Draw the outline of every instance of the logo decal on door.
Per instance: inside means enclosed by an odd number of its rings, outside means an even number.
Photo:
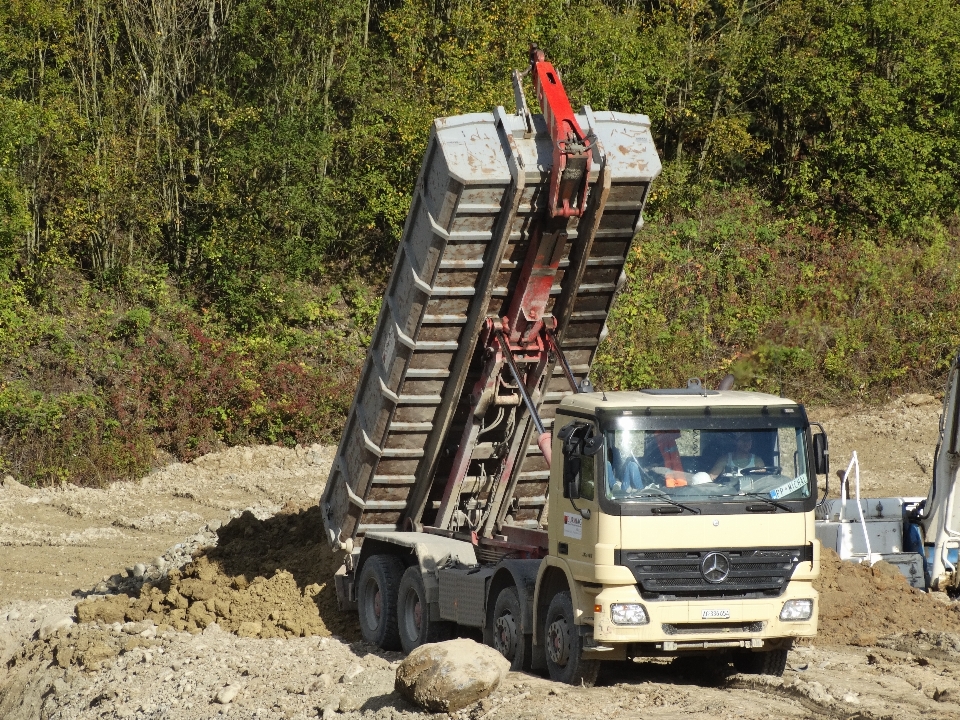
[[[582,518],[579,513],[564,512],[563,536],[575,539],[582,539]]]

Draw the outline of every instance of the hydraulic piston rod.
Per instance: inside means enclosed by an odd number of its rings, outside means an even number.
[[[518,391],[537,430],[538,436],[537,443],[549,468],[551,464],[551,434],[546,432],[545,427],[534,403],[528,392],[523,378],[517,366],[509,345],[502,331],[498,329],[494,332],[509,369],[517,385]]]

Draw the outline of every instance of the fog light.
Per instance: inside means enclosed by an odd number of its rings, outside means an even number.
[[[812,615],[813,603],[813,599],[793,599],[784,603],[780,616],[780,620],[785,621],[805,621],[810,619]]]
[[[623,625],[643,625],[650,622],[643,606],[636,603],[616,603],[611,605],[611,619],[614,624]]]

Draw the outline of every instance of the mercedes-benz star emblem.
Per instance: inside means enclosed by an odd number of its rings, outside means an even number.
[[[702,575],[707,582],[714,584],[721,583],[727,579],[730,571],[730,561],[727,556],[719,552],[709,552],[703,559],[700,564],[700,570]]]

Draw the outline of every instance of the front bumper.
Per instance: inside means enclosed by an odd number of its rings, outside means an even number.
[[[762,647],[774,640],[816,635],[819,599],[810,582],[792,581],[782,595],[776,598],[699,600],[693,601],[643,601],[636,586],[607,587],[596,596],[594,603],[601,609],[593,614],[593,643],[605,645],[628,643],[651,643],[663,651],[716,647]],[[609,606],[614,603],[641,603],[649,618],[648,624],[631,626],[613,624]],[[806,621],[782,621],[779,616],[784,604],[789,600],[808,598],[814,600],[811,618]]]

